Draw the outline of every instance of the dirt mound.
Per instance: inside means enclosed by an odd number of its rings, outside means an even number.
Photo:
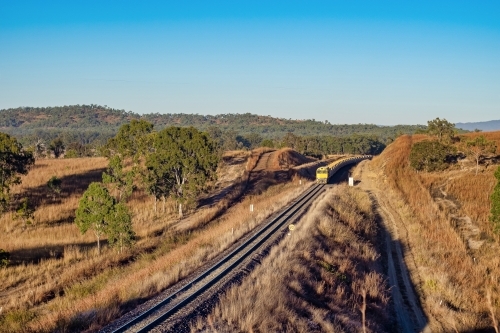
[[[274,170],[285,170],[304,164],[316,161],[316,158],[307,157],[290,148],[284,148],[274,152],[271,156],[270,167]]]

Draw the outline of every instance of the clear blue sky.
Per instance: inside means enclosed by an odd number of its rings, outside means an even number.
[[[189,113],[210,114],[247,112],[286,118],[328,120],[333,123],[417,124],[439,116],[454,122],[480,121],[500,119],[500,1],[271,1],[88,1],[44,1],[0,0],[0,108],[24,106],[54,106],[76,104],[99,104],[140,113]]]

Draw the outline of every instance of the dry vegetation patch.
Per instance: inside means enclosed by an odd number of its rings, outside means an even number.
[[[269,255],[241,284],[230,289],[223,297],[207,321],[200,319],[192,325],[192,331],[227,332],[358,332],[362,330],[363,312],[366,316],[367,332],[391,332],[392,325],[388,310],[388,294],[376,244],[377,228],[368,194],[340,185],[317,201],[306,216],[297,224],[297,228],[273,249]]]
[[[133,222],[137,237],[136,246],[120,254],[105,245],[101,255],[96,255],[95,241],[91,234],[81,235],[73,222],[74,212],[78,204],[79,195],[64,195],[64,178],[101,171],[108,164],[105,159],[38,160],[37,166],[24,180],[22,187],[16,189],[17,193],[30,193],[32,188],[40,188],[42,201],[35,214],[40,214],[46,206],[53,206],[55,216],[35,216],[35,224],[26,228],[21,228],[6,215],[0,225],[7,231],[0,233],[2,247],[11,252],[17,261],[4,269],[0,269],[0,278],[3,283],[0,287],[0,332],[53,332],[95,331],[136,304],[157,294],[189,274],[201,265],[232,245],[238,238],[245,234],[302,192],[307,186],[292,182],[271,187],[258,196],[247,197],[238,204],[231,207],[232,201],[241,195],[242,187],[234,188],[206,207],[198,210],[183,220],[177,219],[175,203],[167,201],[164,212],[162,208],[156,213],[152,210],[153,204],[151,198],[139,191],[132,196],[128,203],[133,213]],[[63,193],[57,202],[44,201],[47,194],[44,184],[54,174],[63,180]],[[248,177],[247,173],[233,169],[227,164],[223,170],[231,170],[230,174],[240,180]],[[90,180],[73,183],[75,191],[83,193]],[[51,222],[63,213],[65,218],[57,223]],[[248,208],[250,203],[254,204],[255,212],[251,214]],[[220,181],[228,182],[227,173]],[[244,168],[245,163],[238,163],[239,168]],[[246,154],[242,158],[246,161]]]
[[[493,317],[498,318],[500,299],[500,265],[498,239],[491,234],[491,226],[488,221],[489,209],[489,196],[494,184],[494,167],[483,166],[479,175],[475,176],[472,168],[454,168],[450,171],[435,173],[418,173],[409,167],[408,158],[412,143],[425,139],[424,134],[412,136],[401,136],[380,155],[373,160],[370,166],[373,171],[378,173],[377,180],[379,189],[383,190],[399,208],[401,214],[404,218],[404,226],[408,232],[408,247],[411,251],[417,267],[413,280],[421,295],[422,303],[429,318],[430,326],[435,332],[488,330],[497,325]],[[491,140],[495,140],[499,146],[500,134],[496,133],[481,133]],[[473,136],[479,134],[467,134]]]

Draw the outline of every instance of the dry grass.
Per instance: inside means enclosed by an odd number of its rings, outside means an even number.
[[[249,157],[247,162],[246,171],[252,171],[256,166],[259,161],[259,160],[263,154],[274,151],[276,150],[274,149],[263,147],[256,149],[252,151],[250,157]]]
[[[38,215],[34,225],[24,228],[12,221],[7,214],[0,223],[6,232],[0,234],[2,247],[10,251],[14,260],[9,267],[0,270],[0,305],[3,309],[0,315],[0,331],[17,332],[52,332],[94,331],[144,299],[152,296],[186,276],[200,265],[230,246],[237,238],[246,233],[303,191],[305,186],[299,186],[297,182],[291,182],[270,188],[260,196],[250,197],[229,209],[230,201],[241,195],[242,187],[236,187],[213,205],[196,211],[184,220],[176,219],[175,203],[167,201],[165,212],[160,208],[158,214],[152,211],[153,201],[141,192],[135,193],[129,202],[133,215],[134,229],[138,236],[136,244],[133,248],[120,254],[105,246],[101,255],[97,255],[92,234],[81,235],[72,220],[79,197],[65,190],[64,179],[85,178],[72,185],[74,190],[83,193],[90,180],[84,176],[92,173],[94,179],[106,164],[105,159],[39,161],[40,165],[24,179],[24,183],[15,193],[32,193],[33,188],[37,189],[35,198],[41,199],[37,214],[53,209],[51,217]],[[45,183],[58,169],[61,173],[54,174],[63,179],[63,192],[60,199],[47,198]],[[253,215],[247,210],[251,201],[256,210]],[[242,173],[240,180],[248,179],[248,174]],[[75,178],[71,172],[81,176]]]
[[[369,332],[391,332],[391,322],[388,311],[388,295],[375,244],[377,233],[369,197],[365,193],[341,185],[319,200],[306,216],[297,224],[297,228],[278,245],[272,249],[270,254],[241,284],[230,289],[222,298],[213,313],[206,322],[201,319],[192,324],[192,331],[215,332],[360,332],[362,325],[362,293],[368,294],[366,315],[367,320],[366,325]]]
[[[489,206],[488,198],[493,186],[493,173],[495,168],[483,166],[479,175],[475,176],[472,168],[455,168],[450,171],[438,173],[417,173],[409,167],[408,158],[412,143],[427,138],[423,135],[401,136],[372,162],[372,167],[380,170],[381,174],[379,186],[392,196],[393,202],[399,202],[400,210],[405,219],[409,244],[418,269],[415,282],[419,291],[433,331],[468,331],[492,327],[491,313],[499,314],[500,259],[498,258],[499,246],[491,234],[491,227],[488,222]],[[467,134],[471,136],[484,135],[491,140],[495,140],[500,148],[500,131],[491,133]],[[488,305],[487,294],[492,290],[492,307]]]

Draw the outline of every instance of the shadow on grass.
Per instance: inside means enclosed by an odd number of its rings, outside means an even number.
[[[82,242],[69,244],[65,245],[59,244],[36,247],[18,249],[10,251],[10,261],[9,266],[13,266],[23,264],[39,264],[42,260],[53,259],[62,259],[64,256],[64,249],[69,246],[76,247],[82,252],[89,251],[97,251],[97,241],[93,242]],[[107,240],[100,240],[101,247],[108,245]]]
[[[44,205],[61,204],[66,199],[73,195],[82,195],[91,182],[98,182],[102,180],[102,174],[107,168],[100,168],[83,173],[65,176],[60,178],[61,182],[61,190],[59,194],[52,194],[46,184],[35,187],[25,189],[22,193],[16,195],[12,209],[14,209],[18,205],[21,198],[27,197],[30,204],[34,209]]]

